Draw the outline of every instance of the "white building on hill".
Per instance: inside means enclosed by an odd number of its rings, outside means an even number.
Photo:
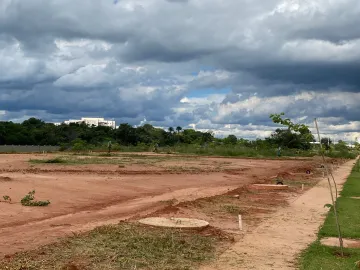
[[[74,123],[79,124],[84,123],[90,126],[94,125],[95,126],[105,126],[110,127],[114,129],[116,128],[116,124],[115,121],[111,120],[106,120],[103,118],[81,118],[81,120],[76,120],[72,119],[65,121],[64,120],[64,124],[70,125],[68,124]]]

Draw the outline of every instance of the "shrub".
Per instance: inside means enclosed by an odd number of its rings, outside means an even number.
[[[21,204],[24,206],[47,206],[51,203],[50,202],[49,200],[45,201],[35,201],[34,199],[35,190],[34,190],[30,192],[25,196],[21,199]]]

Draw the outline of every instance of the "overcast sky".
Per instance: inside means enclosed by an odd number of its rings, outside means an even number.
[[[269,114],[283,112],[296,121],[313,125],[313,118],[319,118],[321,131],[335,139],[355,140],[360,129],[360,0],[128,0],[0,0],[0,119],[20,122],[30,117],[34,117],[53,122],[89,116],[114,119],[119,123],[138,125],[146,122],[160,127],[179,126],[213,131],[219,136],[231,134],[246,138],[267,137],[275,127],[269,118]]]

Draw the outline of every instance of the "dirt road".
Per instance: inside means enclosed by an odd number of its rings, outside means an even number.
[[[297,269],[295,263],[300,252],[316,239],[316,235],[319,227],[323,223],[327,209],[324,205],[331,202],[331,199],[328,188],[327,179],[323,178],[316,186],[302,195],[285,207],[280,209],[273,214],[256,229],[246,234],[243,238],[224,253],[214,265],[208,266],[204,266],[201,270],[206,270],[225,269],[229,270],[236,269],[256,269],[260,270],[291,269]],[[334,174],[335,179],[340,186],[345,182],[353,167],[354,161],[349,161],[341,166]]]
[[[59,164],[38,164],[30,163],[28,159],[39,158],[51,158],[55,156],[23,155],[0,155],[0,198],[5,195],[11,196],[12,204],[1,202],[0,223],[0,255],[9,254],[15,252],[32,248],[55,241],[59,238],[77,232],[91,229],[102,224],[116,223],[120,220],[142,214],[146,214],[166,206],[166,201],[174,199],[185,201],[222,194],[229,190],[254,182],[265,182],[278,173],[298,170],[312,164],[314,160],[265,160],[208,158],[204,157],[186,158],[166,156],[146,157],[126,156],[111,159],[108,164],[63,165]],[[40,200],[50,200],[51,204],[47,207],[24,207],[19,203],[22,197],[32,190],[36,190],[36,198]]]

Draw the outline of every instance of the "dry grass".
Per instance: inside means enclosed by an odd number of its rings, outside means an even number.
[[[221,206],[224,211],[230,214],[239,214],[241,210],[239,206],[237,205],[230,204],[226,204]]]
[[[32,165],[36,164],[69,165],[69,166],[99,164],[118,165],[120,169],[130,165],[139,165],[147,167],[153,167],[174,173],[191,173],[214,172],[219,172],[224,171],[231,162],[220,162],[206,161],[199,164],[198,159],[191,157],[171,156],[139,155],[124,154],[122,155],[100,156],[94,156],[86,155],[82,156],[78,155],[66,155],[54,157],[46,159],[30,159],[29,161]]]
[[[221,240],[214,236],[205,236],[191,232],[184,232],[172,229],[161,229],[153,228],[127,223],[122,223],[115,226],[110,226],[100,227],[84,235],[77,235],[67,239],[58,244],[45,246],[35,251],[20,253],[9,259],[4,259],[0,264],[0,269],[19,269],[26,270],[59,269],[100,269],[104,270],[123,269],[141,269],[176,270],[195,269],[200,263],[213,259],[216,252],[215,245]]]
[[[67,164],[71,165],[92,164],[124,164],[122,165],[129,164],[152,165],[171,160],[172,161],[182,161],[192,159],[194,158],[157,156],[132,155],[128,155],[116,156],[118,155],[110,156],[93,156],[66,155],[60,156],[48,159],[30,159],[28,162],[38,164]]]
[[[187,203],[183,203],[192,207],[198,211],[200,211],[210,216],[216,216],[223,217],[229,216],[231,219],[233,215],[243,214],[241,215],[247,215],[249,211],[254,212],[268,212],[266,211],[262,211],[265,207],[270,213],[273,207],[286,203],[283,193],[279,192],[274,192],[276,199],[269,197],[268,192],[260,191],[253,191],[244,189],[237,191],[232,191],[231,194],[224,195],[220,195],[212,197],[199,199],[195,201]],[[239,194],[239,197],[235,197],[234,194]],[[183,206],[180,202],[179,207]]]

